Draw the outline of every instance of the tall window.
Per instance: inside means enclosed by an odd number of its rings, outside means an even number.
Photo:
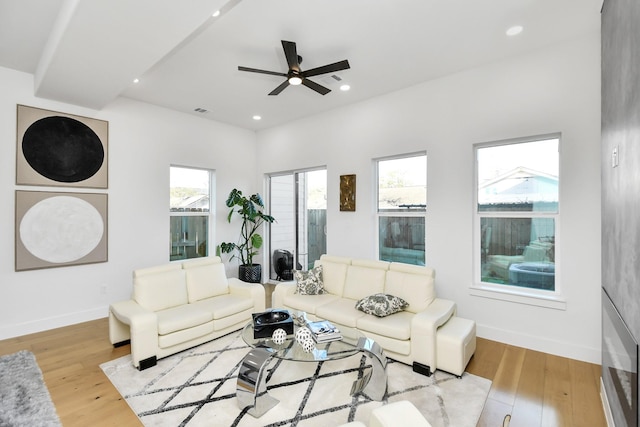
[[[510,141],[506,143],[476,146],[477,207],[476,212],[476,241],[477,273],[481,282],[549,291],[555,291],[556,264],[555,260],[556,236],[556,226],[559,213],[559,135],[534,139]]]
[[[290,172],[269,177],[271,214],[276,218],[276,222],[270,225],[270,245],[271,261],[270,276],[272,280],[293,280],[293,270],[297,269],[308,270],[326,251],[327,244],[326,239],[327,176],[327,170],[323,169]]]
[[[380,260],[399,262],[418,265],[425,265],[425,245],[426,235],[425,231],[427,162],[425,153],[406,156],[376,160],[377,178],[378,183],[377,188],[378,246]]]
[[[170,260],[175,260],[209,256],[209,249],[211,216],[211,204],[214,173],[210,170],[171,166],[170,171]]]

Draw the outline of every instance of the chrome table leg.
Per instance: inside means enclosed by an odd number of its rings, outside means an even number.
[[[386,371],[387,359],[381,346],[371,339],[360,337],[357,346],[360,351],[366,353],[370,358],[372,365],[372,369],[360,379],[353,382],[351,393],[352,395],[359,392],[363,392],[373,400],[382,401],[387,391],[387,375]]]
[[[247,412],[254,417],[260,417],[280,402],[269,395],[266,390],[266,374],[268,366],[272,360],[273,353],[263,348],[254,348],[244,357],[239,370],[237,381],[236,396],[240,409],[249,408]]]

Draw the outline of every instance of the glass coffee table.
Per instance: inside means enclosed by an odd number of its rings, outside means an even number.
[[[352,328],[339,328],[343,339],[322,343],[315,343],[315,348],[309,352],[304,351],[300,344],[296,342],[295,333],[301,327],[296,323],[294,327],[294,335],[288,335],[283,344],[276,344],[270,337],[264,338],[255,338],[253,322],[249,322],[242,331],[242,337],[246,344],[252,348],[244,358],[240,366],[237,380],[236,395],[240,409],[248,408],[247,412],[255,417],[259,417],[275,406],[279,401],[268,394],[266,387],[266,378],[269,364],[278,359],[299,362],[314,362],[336,360],[352,356],[361,353],[367,355],[371,361],[371,367],[363,377],[354,381],[351,390],[351,395],[362,392],[372,399],[379,401],[383,400],[387,387],[387,377],[386,370],[387,360],[381,347],[374,341],[365,337],[360,331]]]

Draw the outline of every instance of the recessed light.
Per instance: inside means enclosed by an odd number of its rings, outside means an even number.
[[[506,31],[506,35],[510,36],[514,36],[519,34],[523,31],[523,27],[520,25],[516,25],[511,27]]]
[[[261,120],[262,117],[259,115],[254,115],[253,117],[253,121],[254,120],[258,121]]]
[[[133,81],[134,85],[135,84],[139,83],[139,79],[137,78],[136,77]]]
[[[215,11],[212,15],[212,17],[215,17],[213,18],[220,16],[220,12],[221,14],[220,10]]]
[[[349,91],[350,89],[350,85],[346,84],[344,84],[340,86],[340,90],[343,91]]]

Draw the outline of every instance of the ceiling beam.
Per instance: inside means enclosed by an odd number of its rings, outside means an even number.
[[[65,0],[40,59],[35,76],[35,96],[96,109],[100,109],[112,101],[137,78],[166,56],[177,46],[211,20],[213,13],[225,5],[226,0],[190,0],[188,4],[170,0]]]

